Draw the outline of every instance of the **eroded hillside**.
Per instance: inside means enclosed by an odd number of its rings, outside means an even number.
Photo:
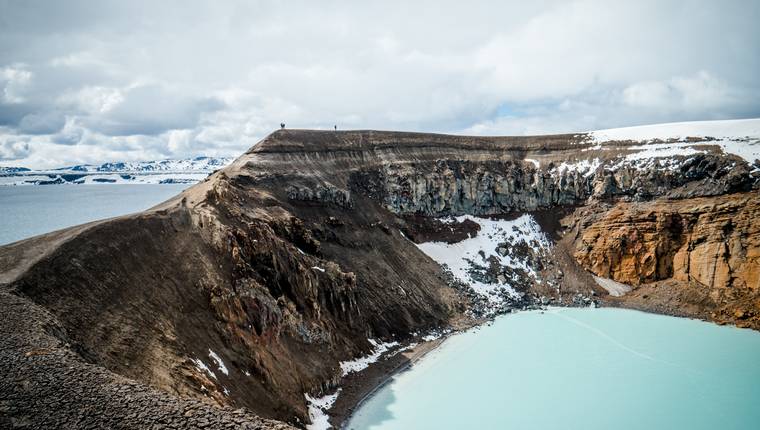
[[[175,396],[226,407],[244,407],[259,416],[302,426],[315,416],[306,400],[320,398],[351,382],[358,358],[396,352],[407,342],[423,341],[428,333],[471,324],[502,311],[550,303],[568,305],[614,304],[760,328],[758,269],[758,167],[730,150],[719,136],[691,136],[668,141],[603,140],[593,134],[491,138],[367,131],[350,132],[281,130],[270,135],[229,166],[155,209],[31,239],[0,248],[0,281],[9,299],[50,316],[49,324],[30,313],[29,333],[42,327],[47,338],[86,369],[92,367]],[[8,398],[20,398],[39,340],[30,334],[26,341],[4,348],[3,375],[10,375]],[[41,421],[12,402],[5,410],[11,420]],[[59,416],[62,427],[73,427],[78,416]],[[65,363],[51,356],[51,368]]]

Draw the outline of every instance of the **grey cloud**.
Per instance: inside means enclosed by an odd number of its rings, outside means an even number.
[[[52,134],[57,132],[62,129],[65,123],[65,118],[60,112],[52,111],[47,112],[37,112],[26,115],[18,122],[18,131],[25,134],[38,135]]]
[[[172,129],[184,129],[196,126],[202,114],[222,109],[225,105],[219,100],[212,97],[195,97],[182,94],[175,91],[169,91],[158,85],[146,85],[128,90],[123,93],[123,99],[117,102],[101,115],[92,115],[85,119],[84,123],[91,129],[100,133],[113,136],[136,135],[156,135]]]
[[[74,121],[68,121],[61,131],[51,136],[51,140],[55,143],[62,145],[78,145],[85,135],[86,130]]]
[[[0,103],[0,126],[8,126],[13,127],[17,126],[22,119],[27,115],[31,114],[35,111],[34,107],[25,104],[13,105],[9,105]]]
[[[27,136],[29,143],[28,162],[76,162],[103,157],[230,155],[242,152],[283,121],[293,127],[373,128],[498,134],[570,131],[668,121],[760,116],[760,49],[760,1],[700,2],[685,0],[643,0],[635,2],[588,0],[497,1],[473,4],[459,1],[357,3],[348,1],[309,2],[243,1],[66,1],[0,1],[0,122],[8,135]]]
[[[22,159],[26,157],[30,154],[30,145],[26,138],[10,135],[0,136],[0,160],[13,161]]]

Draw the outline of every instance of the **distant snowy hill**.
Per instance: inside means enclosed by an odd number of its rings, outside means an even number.
[[[23,185],[89,184],[111,184],[115,183],[148,184],[163,184],[194,183],[203,179],[211,173],[231,163],[233,158],[198,157],[190,159],[147,161],[139,162],[111,162],[98,165],[78,165],[46,170],[32,170],[21,167],[0,167],[0,186]]]
[[[4,167],[0,166],[0,175],[5,174],[12,174],[19,173],[28,172],[31,170],[30,169],[22,167]]]
[[[190,159],[149,161],[139,162],[111,162],[98,165],[90,165],[88,164],[72,166],[55,169],[57,171],[90,172],[101,172],[120,173],[129,172],[133,173],[152,172],[211,172],[225,166],[231,162],[232,158],[197,157]]]

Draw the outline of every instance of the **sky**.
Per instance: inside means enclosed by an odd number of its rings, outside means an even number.
[[[238,155],[284,123],[290,128],[379,129],[487,135],[515,135],[572,132],[662,122],[760,117],[760,2],[755,0],[691,1],[668,0],[490,1],[193,1],[69,1],[0,0],[0,166],[47,168],[82,163]]]

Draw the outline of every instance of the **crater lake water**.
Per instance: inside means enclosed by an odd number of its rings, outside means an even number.
[[[192,184],[102,184],[98,185],[57,185],[35,186],[0,186],[0,245],[9,243],[64,228],[92,221],[145,210],[174,196]]]
[[[618,309],[553,309],[541,313],[537,310],[498,317],[492,324],[453,336],[406,371],[397,374],[362,405],[346,425],[350,429],[584,429],[648,429],[760,429],[760,332],[692,320]]]

